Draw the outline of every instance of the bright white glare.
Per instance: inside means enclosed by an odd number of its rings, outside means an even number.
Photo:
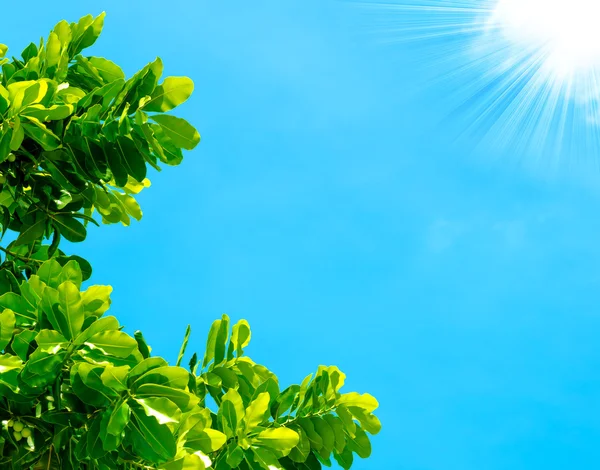
[[[406,67],[417,71],[420,65],[428,80],[419,79],[417,87],[430,86],[438,108],[452,110],[440,124],[446,134],[477,150],[479,154],[517,159],[541,169],[576,171],[586,176],[600,173],[600,0],[382,0],[384,3],[369,3],[367,8],[377,12],[377,30],[396,42],[409,44],[403,59],[415,61]]]
[[[543,48],[547,54],[545,65],[553,69],[559,76],[578,72],[582,69],[588,69],[600,63],[600,0],[499,0],[492,16],[492,21],[501,28],[508,39],[525,47]]]

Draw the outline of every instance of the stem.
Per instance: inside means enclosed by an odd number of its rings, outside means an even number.
[[[50,470],[51,466],[52,452],[52,446],[50,446],[48,453],[48,457],[47,470]]]
[[[61,388],[61,377],[58,377],[54,385],[54,397],[57,409],[62,409]]]
[[[35,262],[40,264],[44,263],[42,261],[26,257],[15,253],[5,248],[0,246],[0,251],[1,251],[13,257],[25,262]]]

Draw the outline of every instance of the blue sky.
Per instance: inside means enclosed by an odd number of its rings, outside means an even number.
[[[140,197],[145,219],[134,226],[96,228],[76,251],[93,262],[95,283],[114,285],[113,310],[130,331],[141,328],[157,353],[175,358],[187,323],[194,325],[190,349],[202,351],[209,324],[226,311],[233,319],[246,318],[254,329],[249,355],[273,369],[286,385],[300,380],[320,364],[336,364],[348,374],[347,391],[372,392],[379,400],[383,432],[374,439],[373,458],[357,462],[355,469],[474,470],[595,468],[600,462],[600,351],[597,346],[600,248],[599,188],[596,175],[572,177],[559,172],[550,177],[537,165],[521,166],[514,154],[487,149],[472,154],[469,144],[454,145],[454,134],[440,122],[448,113],[440,98],[452,94],[461,76],[423,88],[440,71],[409,44],[388,42],[389,32],[379,30],[377,12],[336,0],[270,1],[66,1],[8,6],[12,20],[3,22],[1,39],[16,52],[46,33],[59,19],[75,20],[87,13],[107,12],[105,33],[92,52],[125,65],[129,75],[158,55],[164,59],[166,75],[189,75],[196,82],[195,96],[178,111],[200,129],[204,141],[177,167],[152,175],[153,187]]]

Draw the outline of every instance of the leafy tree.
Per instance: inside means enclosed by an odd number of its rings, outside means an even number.
[[[127,80],[120,67],[105,58],[80,55],[100,36],[105,15],[96,17],[86,16],[77,23],[60,22],[40,45],[30,44],[19,58],[5,59],[7,47],[0,44],[0,200],[1,238],[13,240],[0,250],[5,253],[0,272],[0,465],[1,469],[124,469],[128,468],[195,469],[318,469],[335,459],[345,469],[351,468],[354,455],[369,457],[371,450],[368,434],[380,431],[380,421],[371,413],[379,406],[373,396],[339,392],[346,376],[335,367],[321,367],[298,384],[281,390],[276,375],[243,354],[251,338],[250,327],[243,319],[232,326],[227,315],[212,323],[203,359],[194,354],[187,369],[180,367],[189,337],[189,327],[175,367],[152,354],[141,333],[126,334],[116,318],[109,315],[111,286],[82,286],[91,276],[91,266],[83,258],[63,252],[60,241],[82,242],[89,224],[127,224],[143,215],[134,196],[150,184],[146,177],[147,164],[159,170],[160,164],[177,165],[182,161],[182,149],[191,150],[200,142],[199,134],[187,121],[166,113],[190,98],[193,82],[187,77],[167,77],[159,84],[163,66],[158,58]]]

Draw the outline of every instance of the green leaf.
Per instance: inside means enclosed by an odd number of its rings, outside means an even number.
[[[188,325],[186,331],[182,345],[176,362],[176,366],[180,366],[182,360],[185,353],[191,332],[191,327],[192,326]]]
[[[231,442],[227,448],[227,452],[226,463],[232,468],[237,468],[244,459],[245,454],[242,448],[238,446],[236,442]]]
[[[71,376],[76,372],[78,377],[80,378],[85,386],[93,390],[95,394],[104,397],[106,402],[110,402],[117,396],[115,392],[104,385],[102,378],[102,374],[104,373],[105,367],[81,362],[71,369]]]
[[[0,136],[0,162],[5,162],[11,152],[10,146],[10,142],[12,137],[13,132],[11,128],[7,127],[7,128],[3,130],[2,134]],[[3,102],[2,94],[0,96],[0,111],[1,113],[3,108],[8,106],[8,102]]]
[[[205,367],[212,361],[214,361],[211,367],[213,367],[221,363],[224,359],[229,330],[229,318],[227,315],[223,315],[221,320],[217,320],[213,323],[209,332],[205,354],[203,362],[203,367]]]
[[[90,458],[97,459],[103,456],[106,452],[103,448],[103,443],[101,437],[101,426],[102,416],[98,414],[92,421],[87,433],[85,435],[87,443],[86,449]]]
[[[338,416],[342,422],[345,428],[346,432],[353,436],[356,430],[356,424],[354,421],[353,416],[348,409],[344,406],[337,406],[336,411]]]
[[[85,226],[71,215],[63,214],[58,213],[51,217],[58,227],[62,236],[67,240],[71,242],[81,242],[85,240],[87,233]]]
[[[76,338],[74,343],[77,345],[81,345],[87,341],[92,337],[97,334],[104,331],[117,330],[119,329],[119,323],[115,317],[111,316],[107,316],[99,319],[95,321],[88,327]]]
[[[168,463],[161,465],[160,468],[162,470],[205,470],[206,467],[202,460],[198,455],[192,454]]]
[[[116,186],[123,187],[128,183],[128,173],[122,161],[121,153],[114,147],[112,143],[106,140],[101,140],[102,147],[107,159],[108,166],[111,171]]]
[[[187,77],[167,77],[160,86],[157,87],[153,93],[149,102],[144,107],[144,111],[155,112],[166,112],[171,110],[183,103],[190,97],[193,91],[194,87],[192,80]]]
[[[179,439],[184,439],[189,432],[198,432],[204,430],[209,424],[212,424],[212,418],[211,413],[207,408],[197,409],[187,412],[183,415],[177,432]]]
[[[140,405],[130,405],[132,416],[130,425],[137,429],[154,451],[162,457],[168,460],[173,459],[176,453],[176,443],[172,433],[166,425],[162,425],[152,416],[148,416]]]
[[[243,350],[249,343],[251,339],[251,332],[249,324],[246,320],[240,320],[233,326],[232,331],[231,339],[228,350],[228,359],[232,359],[234,356],[234,351],[240,358],[243,354]]]
[[[11,103],[11,113],[16,113],[20,110],[23,105],[24,95],[25,97],[25,92],[29,87],[36,86],[39,91],[39,84],[34,81],[30,80],[26,80],[24,81],[16,81],[11,83],[7,85],[8,95],[8,99]]]
[[[329,424],[321,417],[312,417],[311,420],[313,424],[315,430],[319,435],[322,439],[323,445],[319,452],[320,455],[324,458],[328,458],[330,454],[333,450],[335,446],[335,435],[333,430]]]
[[[304,417],[297,420],[297,421],[304,431],[310,442],[311,447],[317,451],[319,451],[323,446],[323,440],[320,435],[316,431],[314,425],[309,418]]]
[[[290,428],[280,427],[278,428],[270,428],[263,431],[256,436],[253,440],[254,444],[274,449],[283,453],[289,453],[299,442],[299,434]]]
[[[83,305],[79,289],[74,283],[68,281],[59,285],[58,289],[58,295],[59,303],[57,319],[59,326],[59,331],[69,340],[74,339],[81,331],[85,317],[83,310]]]
[[[347,433],[347,447],[362,458],[368,458],[371,454],[371,444],[369,439],[367,435],[361,428],[357,426],[355,436],[351,436]]]
[[[226,435],[214,429],[207,428],[203,430],[195,433],[188,433],[185,445],[190,448],[201,451],[207,454],[218,450],[226,443],[227,439]]]
[[[95,348],[101,349],[106,354],[122,358],[128,357],[137,347],[137,342],[130,336],[123,332],[113,330],[111,331],[104,331],[96,334],[87,340],[86,344],[91,345]]]
[[[265,380],[261,382],[256,388],[253,393],[252,397],[255,398],[261,393],[268,392],[271,398],[270,399],[269,407],[273,404],[275,399],[280,393],[279,386],[276,377],[273,375]],[[246,380],[250,380],[254,376],[246,377],[245,375]],[[238,366],[240,365],[241,361],[238,361]]]
[[[65,346],[67,342],[66,338],[62,334],[57,331],[53,330],[43,329],[35,336],[35,340],[37,344],[40,349],[46,352],[52,353],[56,352]]]
[[[54,259],[50,259],[41,265],[37,272],[37,276],[47,285],[52,288],[57,288],[60,283],[60,278],[62,271],[62,266]]]
[[[0,315],[0,351],[4,350],[13,337],[13,331],[15,327],[16,321],[15,315],[13,311],[9,309],[4,309]]]
[[[163,397],[167,398],[176,404],[184,412],[193,409],[199,402],[199,398],[196,396],[186,391],[163,385],[149,384],[142,384],[135,392],[136,398],[155,397]]]
[[[37,276],[31,275],[27,283],[23,283],[21,287],[21,294],[24,305],[28,312],[33,315],[37,316],[41,309],[42,297],[44,293],[46,286],[41,282]]]
[[[181,410],[176,404],[167,398],[163,397],[151,397],[147,398],[134,398],[137,403],[142,407],[148,416],[154,416],[160,424],[175,423],[179,422],[181,415]]]
[[[112,292],[112,286],[105,286],[97,285],[95,286],[91,286],[81,294],[84,307],[85,315],[99,317],[105,313],[109,308],[111,303],[110,296]]]
[[[81,269],[82,275],[82,280],[84,281],[88,280],[91,276],[92,270],[91,266],[88,261],[81,257],[76,255],[72,255],[67,257],[65,256],[58,256],[57,261],[63,266],[70,261],[76,261]]]
[[[217,420],[221,425],[223,430],[228,437],[235,435],[245,416],[245,411],[242,399],[237,390],[233,389],[230,389],[223,395],[220,407],[217,414]]]
[[[131,196],[127,194],[122,194],[118,192],[114,191],[112,194],[118,199],[125,209],[127,213],[132,217],[138,221],[141,221],[143,213],[139,205],[135,199]]]
[[[138,348],[140,352],[145,359],[149,357],[150,357],[150,348],[147,343],[141,331],[137,330],[134,334],[134,337],[138,345]]]
[[[94,407],[99,408],[106,407],[113,401],[116,396],[114,391],[105,386],[101,380],[102,366],[84,362],[77,362],[71,367],[69,380],[72,391],[82,402]]]
[[[200,141],[200,136],[197,130],[186,121],[186,120],[169,115],[161,115],[163,114],[151,116],[150,118],[161,126],[165,133],[172,141],[176,146],[188,150],[193,150]]]
[[[284,470],[275,456],[270,450],[258,447],[251,449],[254,457],[254,461],[258,463],[260,467],[266,470]]]
[[[348,407],[352,406],[360,408],[364,410],[369,413],[374,411],[379,406],[377,401],[372,395],[366,394],[361,395],[355,392],[351,392],[340,396],[337,401],[337,405],[344,405]]]
[[[23,361],[16,356],[8,354],[0,355],[0,374],[4,374],[12,370],[17,370],[22,368]]]
[[[47,353],[38,348],[31,354],[20,375],[23,383],[32,387],[43,388],[54,382],[63,365],[64,360],[66,356],[66,350],[55,354]]]
[[[198,357],[197,353],[194,353],[190,359],[189,364],[189,369],[192,375],[196,376],[197,372],[198,364]]]
[[[12,136],[10,142],[10,148],[12,151],[16,151],[20,148],[25,136],[24,129],[21,125],[20,119],[17,116],[14,121],[13,131]]]
[[[14,243],[14,246],[16,246],[33,243],[43,238],[46,229],[47,219],[44,217],[38,217],[36,221],[31,225],[30,225],[23,231],[22,231],[17,239]]]
[[[71,27],[73,36],[69,48],[69,54],[72,58],[84,49],[89,47],[94,44],[102,31],[105,15],[105,13],[101,13],[98,17],[94,18],[90,15],[81,18],[79,22]]]
[[[117,450],[121,446],[124,436],[123,432],[116,435],[108,433],[108,426],[111,418],[111,414],[112,410],[110,408],[105,410],[101,414],[102,418],[100,430],[100,438],[101,436],[103,450],[107,452],[111,452]],[[113,457],[109,454],[103,457],[103,460],[107,458]],[[116,463],[114,460],[110,463],[114,464]],[[102,465],[99,466],[102,468]]]
[[[268,418],[268,413],[270,398],[269,393],[265,392],[259,394],[257,398],[250,403],[245,412],[245,434],[247,434],[262,423],[264,420]]]
[[[130,412],[129,404],[125,401],[121,401],[115,406],[106,411],[110,412],[110,417],[107,424],[106,431],[107,433],[115,436],[119,436],[125,429],[129,422]]]
[[[161,367],[165,367],[169,365],[163,358],[157,357],[151,357],[143,360],[131,370],[128,376],[127,382],[128,386],[132,386],[135,381],[149,371]]]
[[[341,453],[334,452],[334,457],[338,464],[345,470],[349,470],[353,463],[353,453],[349,448],[345,448]]]
[[[61,270],[59,278],[59,284],[69,281],[76,285],[79,290],[82,284],[83,277],[82,272],[76,260],[72,260],[63,265]]]
[[[140,182],[145,179],[147,171],[146,163],[143,157],[139,152],[132,139],[128,137],[119,136],[117,139],[116,146],[121,158],[121,162],[127,173]]]
[[[333,431],[335,439],[334,449],[338,452],[342,452],[344,448],[346,443],[346,439],[344,431],[344,426],[340,418],[331,414],[327,414],[323,416],[323,418],[331,428]]]
[[[304,462],[298,463],[293,463],[292,459],[284,458],[280,460],[284,465],[286,469],[288,468],[296,470],[321,470],[322,466],[317,458],[314,453],[309,453],[308,457]]]
[[[23,50],[22,55],[23,58],[25,63],[29,62],[32,58],[37,56],[38,52],[38,48],[37,47],[34,43],[31,43]]]
[[[37,319],[36,315],[28,310],[23,298],[19,295],[13,292],[8,292],[0,296],[0,309],[8,308],[14,312],[17,325],[30,323],[36,321]]]
[[[41,104],[34,104],[28,106],[20,112],[21,115],[33,118],[41,122],[53,121],[66,119],[74,113],[75,108],[72,104],[58,105],[53,105],[48,108]]]
[[[91,108],[96,105],[100,105],[100,111],[104,112],[108,110],[112,102],[122,89],[125,84],[124,79],[117,79],[100,87],[94,89],[80,99],[77,103],[77,107],[80,109],[86,109]],[[95,127],[101,124],[99,119],[89,122]],[[82,120],[86,114],[81,116]]]
[[[376,416],[371,413],[366,412],[364,409],[356,407],[348,407],[348,409],[352,414],[360,423],[360,424],[363,429],[371,434],[375,435],[379,433],[381,429],[381,424],[379,420]]]
[[[296,426],[292,429],[297,432],[299,437],[299,441],[297,445],[290,452],[288,456],[292,461],[300,463],[305,462],[310,454],[311,450],[310,440],[307,435],[304,431],[300,426]]]
[[[55,32],[51,32],[48,38],[46,45],[46,55],[45,62],[47,68],[51,68],[56,66],[60,63],[62,45],[60,40],[58,36]]]
[[[107,387],[119,392],[125,391],[128,389],[127,384],[127,377],[130,367],[128,366],[119,366],[107,365],[101,375],[101,379],[103,384]]]
[[[24,121],[21,124],[26,135],[41,145],[42,148],[47,151],[54,150],[60,148],[62,144],[60,138],[51,131],[41,122],[37,119],[27,116],[23,116]]]
[[[277,396],[276,402],[273,406],[273,415],[275,419],[277,419],[288,411],[296,399],[297,399],[300,388],[298,385],[292,385],[282,392],[278,398]]]
[[[43,414],[41,418],[43,421],[52,424],[58,424],[62,426],[66,426],[79,427],[85,423],[87,419],[86,415],[81,413],[66,411],[50,411]]]
[[[203,361],[202,368],[206,367],[214,358],[214,353],[217,335],[221,324],[221,320],[217,320],[213,322],[209,331],[206,348],[205,355]]]
[[[174,166],[179,165],[183,159],[183,154],[181,148],[174,144],[174,143],[167,135],[162,127],[156,124],[143,124],[142,129],[150,145],[153,149],[157,157],[166,164]]]
[[[89,62],[97,71],[104,81],[108,83],[114,81],[118,79],[124,79],[125,75],[120,67],[111,61],[101,57],[89,57]]]
[[[144,384],[156,384],[178,389],[185,390],[189,382],[189,372],[180,367],[165,366],[151,369],[140,377],[133,383],[132,388],[134,390],[138,387]]]

